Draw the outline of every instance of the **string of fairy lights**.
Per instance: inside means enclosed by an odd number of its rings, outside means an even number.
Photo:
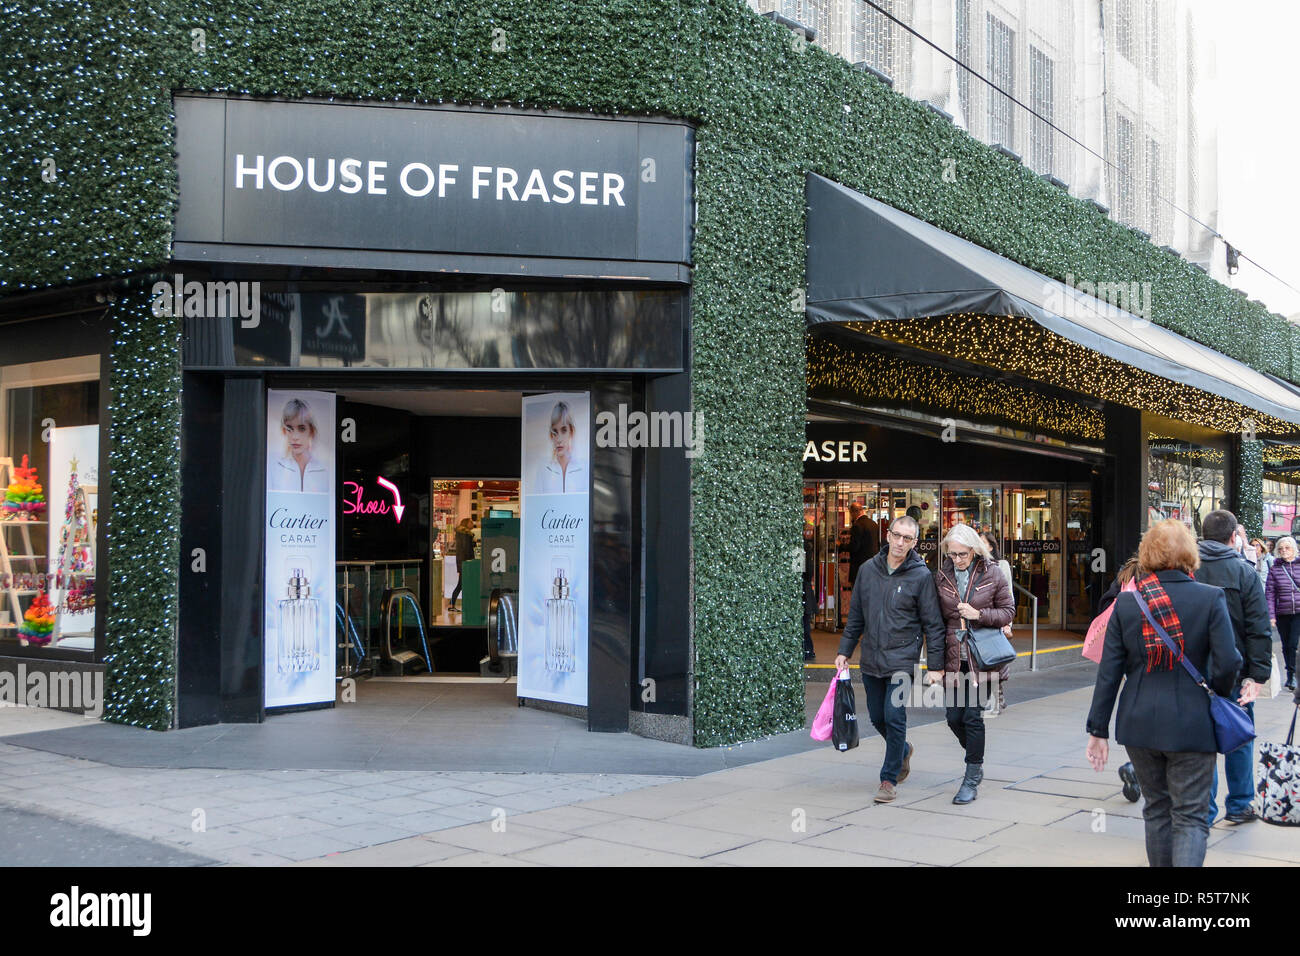
[[[908,320],[849,323],[849,327],[868,336],[989,367],[1096,398],[1229,433],[1242,433],[1247,426],[1257,435],[1293,432],[1292,424],[1206,391],[1165,379],[1068,340],[1026,317],[960,313]]]
[[[1104,416],[1099,410],[1008,383],[961,374],[953,370],[912,362],[884,351],[856,349],[816,336],[809,339],[807,350],[807,379],[810,396],[817,398],[832,398],[866,406],[882,404],[895,405],[937,416],[981,420],[1077,442],[1101,443],[1105,432]]]

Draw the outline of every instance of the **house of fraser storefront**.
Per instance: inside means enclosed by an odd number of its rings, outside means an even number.
[[[657,596],[688,591],[686,565],[662,548],[687,536],[690,417],[687,350],[693,131],[683,123],[529,112],[176,96],[180,195],[169,284],[157,302],[183,316],[182,554],[203,550],[208,571],[181,577],[179,724],[256,720],[273,711],[334,705],[339,682],[370,677],[517,681],[518,699],[584,716],[591,730],[635,730],[687,741],[689,624],[684,605]],[[679,424],[676,448],[629,434],[626,421],[654,411]],[[225,298],[224,318],[191,301],[211,288]]]

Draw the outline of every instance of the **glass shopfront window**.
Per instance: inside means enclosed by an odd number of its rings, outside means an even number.
[[[1088,486],[1068,485],[1066,493],[1066,514],[1065,529],[1067,541],[1066,572],[1066,627],[1072,630],[1086,630],[1092,618],[1094,596],[1089,589],[1093,579],[1093,529],[1092,489]]]
[[[1223,507],[1226,497],[1225,452],[1219,449],[1156,435],[1148,435],[1147,486],[1148,501],[1147,524],[1172,517],[1183,521],[1200,538],[1202,520],[1211,511]]]
[[[945,485],[943,489],[943,529],[944,533],[960,522],[970,526],[977,532],[989,532],[997,539],[1000,533],[999,520],[999,489],[993,486],[983,487],[957,487]]]
[[[20,647],[56,655],[58,651],[93,651],[95,647],[96,573],[98,563],[100,427],[100,358],[91,356],[0,367],[0,653]]]
[[[907,516],[912,517],[918,523],[918,539],[916,549],[931,571],[938,567],[938,546],[944,530],[940,528],[939,485],[916,487],[893,487],[882,493],[881,500],[885,527],[896,518]]]
[[[1006,555],[1011,565],[1015,582],[1024,591],[1037,598],[1037,618],[1040,627],[1059,627],[1062,620],[1062,552],[1063,548],[1062,491],[1061,486],[1004,486],[1003,530]],[[1015,623],[1031,624],[1032,601],[1018,602]]]
[[[1041,484],[1037,485],[871,483],[839,480],[804,482],[804,520],[812,535],[814,558],[814,627],[834,631],[844,627],[851,593],[850,571],[851,505],[860,503],[878,535],[883,536],[891,520],[909,514],[919,518],[920,538],[915,547],[932,570],[939,565],[938,545],[953,526],[963,522],[978,532],[989,532],[1012,567],[1018,624],[1030,625],[1033,605],[1028,596],[1036,597],[1039,628],[1085,630],[1092,617],[1093,497],[1090,485]]]
[[[1269,479],[1263,481],[1263,533],[1266,538],[1272,540],[1284,535],[1293,534],[1296,527],[1295,519],[1300,510],[1300,484]]]
[[[481,291],[350,292],[298,283],[270,292],[271,282],[262,285],[257,324],[186,317],[184,321],[183,353],[186,367],[260,367],[411,369],[677,369],[682,367],[686,298],[683,292],[659,290],[529,290],[486,288]]]

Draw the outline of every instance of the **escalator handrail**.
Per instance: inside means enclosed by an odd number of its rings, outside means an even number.
[[[513,624],[517,631],[517,621],[508,611],[518,593],[514,589],[496,588],[491,592],[489,604],[487,636],[488,653],[492,669],[496,670],[500,660],[500,636],[503,622],[508,627]],[[502,609],[503,603],[507,610]]]
[[[497,635],[499,628],[499,603],[502,592],[502,588],[494,588],[490,593],[487,621],[488,621],[486,640],[490,666],[493,671],[497,670],[500,662],[499,649]]]
[[[364,660],[366,653],[350,615],[345,609],[341,603],[336,603],[336,622],[344,628],[346,636],[355,648],[359,660]]]
[[[404,587],[387,588],[382,595],[381,631],[383,638],[381,646],[381,655],[385,661],[392,661],[391,638],[391,620],[394,603],[403,600],[409,600],[416,616],[416,624],[420,636],[427,668],[431,675],[434,671],[431,655],[428,648],[427,635],[419,605],[418,597],[412,589]]]

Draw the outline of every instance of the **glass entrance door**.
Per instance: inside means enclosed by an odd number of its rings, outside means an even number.
[[[835,605],[835,625],[837,629],[843,628],[848,612],[852,590],[850,545],[852,537],[853,509],[854,504],[861,506],[863,516],[873,523],[875,531],[874,540],[878,546],[881,541],[881,494],[876,483],[843,481],[838,483],[831,524],[836,532],[837,561],[835,579],[838,584]]]
[[[1064,628],[1063,547],[1064,542],[1063,489],[1060,485],[1017,486],[1005,485],[1003,491],[1003,534],[1006,556],[1011,565],[1016,583],[1038,599],[1038,623],[1040,627]],[[1018,602],[1016,623],[1030,624],[1031,602]]]
[[[978,533],[987,532],[1000,542],[1001,527],[998,519],[1000,511],[1000,487],[995,485],[979,487],[968,487],[944,485],[942,500],[942,530],[944,534],[958,523],[967,524]]]
[[[1093,580],[1092,489],[1086,485],[1068,485],[1066,492],[1066,514],[1065,529],[1068,542],[1066,558],[1066,626],[1069,630],[1086,632],[1092,618],[1092,608],[1096,596],[1090,586]]]
[[[938,546],[942,536],[940,507],[940,490],[938,485],[920,485],[916,486],[891,486],[881,491],[881,542],[890,522],[900,517],[909,516],[916,520],[918,525],[918,541],[915,548],[932,571],[938,567]]]

